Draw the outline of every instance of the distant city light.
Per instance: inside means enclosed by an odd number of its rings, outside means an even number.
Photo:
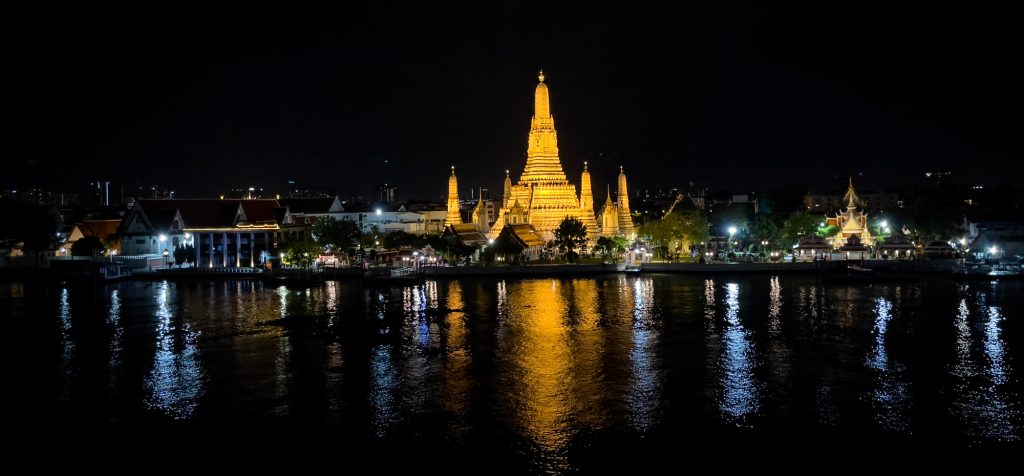
[[[380,215],[382,214],[382,210],[379,208],[378,207],[375,211],[376,215]]]
[[[961,245],[962,246],[966,246],[967,242],[966,238],[961,238],[959,241]]]

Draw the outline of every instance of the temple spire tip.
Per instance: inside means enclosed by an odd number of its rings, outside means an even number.
[[[543,83],[545,78],[542,68],[539,72],[538,78],[540,83]]]

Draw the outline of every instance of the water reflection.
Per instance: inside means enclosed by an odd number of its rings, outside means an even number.
[[[466,428],[465,419],[471,397],[471,385],[470,366],[472,362],[472,354],[468,342],[466,323],[467,315],[462,311],[466,306],[463,296],[462,283],[456,281],[448,282],[445,306],[452,311],[445,316],[446,337],[441,388],[441,399],[446,411],[456,420],[450,427],[455,436],[461,436]],[[436,304],[436,297],[430,301]]]
[[[1019,402],[1010,399],[1007,376],[1011,371],[1007,361],[1000,326],[1003,319],[1000,307],[988,305],[987,295],[964,286],[960,289],[964,296],[960,300],[955,321],[956,343],[955,360],[950,371],[958,380],[955,386],[956,394],[953,409],[967,425],[967,433],[974,438],[990,438],[1005,441],[1016,441],[1020,439],[1018,425],[1014,423],[1020,419]],[[972,306],[966,297],[972,294],[975,300]]]
[[[450,454],[484,445],[534,469],[571,472],[580,452],[636,441],[662,443],[691,427],[700,432],[773,438],[784,428],[821,428],[843,437],[896,436],[902,440],[986,443],[1019,439],[1021,393],[1015,362],[1021,348],[1013,317],[1020,314],[1021,283],[959,285],[943,279],[910,284],[834,285],[796,277],[703,278],[645,275],[566,279],[517,279],[431,280],[416,286],[379,287],[344,281],[298,286],[229,281],[129,282],[105,288],[26,288],[22,314],[11,317],[39,341],[11,339],[19,354],[36,356],[50,383],[57,374],[59,411],[77,416],[101,411],[112,421],[137,422],[156,416],[202,422],[326,422],[386,445],[427,442]]]
[[[156,317],[158,321],[157,334],[157,345],[153,361],[153,367],[145,383],[148,392],[147,407],[158,409],[177,419],[189,418],[193,415],[203,390],[202,369],[200,364],[197,346],[198,333],[193,330],[190,322],[184,322],[176,313],[176,306],[171,297],[172,284],[164,281],[159,284],[155,293]]]
[[[722,334],[723,348],[721,359],[721,384],[723,393],[720,408],[724,414],[738,424],[743,423],[742,417],[757,411],[759,406],[758,389],[754,379],[753,370],[756,357],[750,331],[744,328],[739,319],[740,304],[739,299],[739,283],[726,283],[725,316],[726,326]]]
[[[888,298],[878,297],[874,308],[875,318],[873,332],[876,339],[865,364],[876,372],[874,389],[870,394],[876,409],[876,421],[886,430],[901,431],[910,430],[909,412],[912,400],[910,386],[904,377],[905,370],[903,366],[890,357],[886,343],[893,307],[892,303]]]
[[[517,383],[508,386],[513,392],[509,397],[510,412],[516,422],[543,453],[552,459],[556,466],[564,462],[563,450],[572,431],[568,416],[575,409],[571,391],[573,383],[572,366],[573,358],[568,343],[568,328],[566,324],[567,303],[560,294],[562,283],[556,280],[525,280],[508,286],[508,318],[500,338],[500,352],[508,360],[507,377]]]
[[[653,280],[649,278],[636,278],[633,283],[633,301],[632,346],[628,352],[632,366],[632,376],[627,398],[630,420],[636,430],[645,431],[654,427],[659,420],[662,383],[656,352],[660,329],[658,325],[657,309],[655,305]]]

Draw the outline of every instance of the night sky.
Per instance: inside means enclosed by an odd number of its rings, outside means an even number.
[[[450,164],[457,165],[464,193],[473,185],[499,189],[507,167],[516,178],[523,168],[537,70],[543,68],[550,88],[563,166],[576,184],[584,160],[590,160],[598,202],[603,203],[603,186],[623,164],[634,188],[684,185],[691,180],[738,191],[797,185],[810,189],[828,188],[850,173],[861,174],[862,188],[893,187],[918,181],[926,170],[950,170],[963,179],[993,184],[1016,181],[1024,170],[1020,142],[1022,95],[1021,31],[1010,11],[873,7],[857,2],[836,7],[812,6],[711,10],[673,3],[649,7],[633,2],[563,7],[534,2],[500,9],[490,6],[437,7],[424,2],[367,10],[337,1],[332,9],[279,2],[269,5],[180,6],[175,2],[136,2],[132,4],[18,2],[35,5],[5,7],[3,26],[2,186],[74,190],[97,178],[169,186],[183,196],[214,196],[226,189],[254,185],[281,191],[289,178],[303,186],[367,195],[381,182],[397,184],[402,198],[441,198]]]

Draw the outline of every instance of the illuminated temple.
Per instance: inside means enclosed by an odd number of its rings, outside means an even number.
[[[858,210],[857,203],[859,199],[853,186],[851,177],[848,189],[844,197],[847,204],[846,210],[826,219],[827,225],[838,227],[839,231],[832,240],[832,246],[838,249],[850,243],[850,238],[856,236],[860,244],[871,247],[875,242],[868,228],[867,214]]]
[[[618,201],[611,203],[610,193],[603,212],[615,215],[613,219],[602,217],[600,227],[595,211],[589,170],[585,162],[581,178],[581,189],[578,195],[575,185],[568,181],[560,161],[557,144],[557,134],[550,108],[548,87],[544,82],[544,74],[540,71],[538,84],[535,91],[535,109],[528,138],[527,161],[524,170],[517,183],[513,185],[507,170],[504,182],[503,194],[495,222],[485,229],[484,222],[474,219],[477,229],[491,238],[497,237],[506,225],[530,224],[544,240],[554,239],[553,232],[566,217],[575,217],[585,223],[591,242],[602,236],[623,236],[632,239],[635,234],[628,202],[628,194],[625,175],[621,168],[618,180]],[[451,190],[455,179],[453,171],[449,189],[449,217],[456,216],[450,208],[458,205],[456,190]]]

